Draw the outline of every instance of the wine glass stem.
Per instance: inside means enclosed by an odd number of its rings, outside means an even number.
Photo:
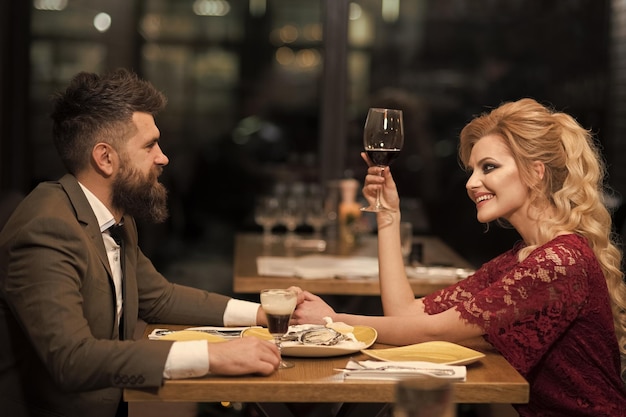
[[[262,237],[263,241],[263,245],[267,247],[268,246],[272,243],[272,228],[269,226],[264,225],[263,228],[263,233]]]
[[[381,196],[381,190],[377,190],[376,200],[375,207],[377,209],[381,209],[382,207],[380,196]]]
[[[291,224],[287,226],[287,232],[285,238],[285,245],[289,247],[293,245],[296,241],[296,233],[295,231],[297,226]]]
[[[382,209],[383,207],[382,203],[381,202],[381,195],[382,191],[383,190],[379,189],[376,194],[376,206],[375,204],[376,209]],[[384,166],[383,168],[380,172],[380,176],[383,177],[384,175],[384,168],[385,170]]]

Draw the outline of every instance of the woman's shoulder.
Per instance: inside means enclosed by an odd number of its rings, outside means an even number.
[[[527,261],[533,263],[546,267],[551,265],[560,269],[567,269],[571,268],[576,269],[582,268],[588,271],[588,268],[598,266],[598,262],[593,251],[586,238],[577,234],[571,233],[557,236],[543,245],[538,247],[528,256]]]
[[[563,265],[573,265],[577,264],[582,260],[595,259],[595,256],[586,238],[576,234],[571,233],[559,235],[542,245],[536,248],[526,257],[520,262],[525,266],[541,264],[552,263]],[[526,243],[520,240],[514,244],[511,249],[494,258],[482,266],[486,271],[494,268],[507,270],[520,265],[519,252],[526,247]]]
[[[588,240],[583,236],[573,233],[568,233],[559,235],[540,247],[538,249],[544,252],[552,252],[554,251],[574,256],[594,256],[593,251],[590,246]]]

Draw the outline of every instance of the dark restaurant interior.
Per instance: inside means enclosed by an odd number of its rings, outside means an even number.
[[[573,115],[585,127],[592,130],[601,145],[609,168],[607,203],[614,211],[616,233],[622,232],[622,195],[626,194],[626,116],[626,2],[618,0],[471,0],[31,0],[0,3],[0,190],[2,197],[2,222],[17,201],[41,181],[58,179],[64,172],[51,140],[51,95],[62,88],[79,71],[100,72],[119,67],[131,68],[166,94],[169,104],[156,120],[161,132],[161,146],[171,161],[160,178],[169,190],[169,219],[161,225],[140,224],[140,246],[169,280],[230,294],[234,234],[262,230],[253,217],[256,198],[277,190],[324,189],[335,179],[354,178],[362,184],[367,165],[360,158],[364,120],[369,107],[396,107],[404,110],[405,146],[391,168],[396,179],[406,218],[412,219],[414,233],[438,236],[476,267],[512,246],[518,237],[515,231],[477,223],[474,206],[465,193],[465,176],[456,156],[458,134],[471,117],[505,102],[529,96]],[[310,226],[300,225],[298,233],[311,233]],[[275,233],[284,233],[284,226],[277,225]]]

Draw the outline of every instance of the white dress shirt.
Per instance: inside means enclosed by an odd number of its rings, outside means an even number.
[[[173,343],[167,358],[163,374],[165,378],[178,379],[204,376],[209,373],[210,365],[209,360],[208,341],[179,341]],[[89,202],[99,223],[112,272],[116,295],[118,325],[123,307],[122,280],[122,275],[120,257],[120,248],[110,235],[107,229],[116,223],[113,215],[99,199],[85,187],[79,183]],[[230,299],[224,312],[223,320],[224,326],[236,325],[241,326],[251,326],[256,325],[256,316],[259,304],[242,300]]]

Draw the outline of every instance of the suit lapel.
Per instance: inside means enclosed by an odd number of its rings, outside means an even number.
[[[75,211],[77,220],[82,224],[86,233],[90,238],[96,249],[99,259],[105,267],[112,280],[112,274],[101,233],[100,228],[92,208],[89,203],[76,178],[70,174],[66,174],[59,181],[68,196]]]

